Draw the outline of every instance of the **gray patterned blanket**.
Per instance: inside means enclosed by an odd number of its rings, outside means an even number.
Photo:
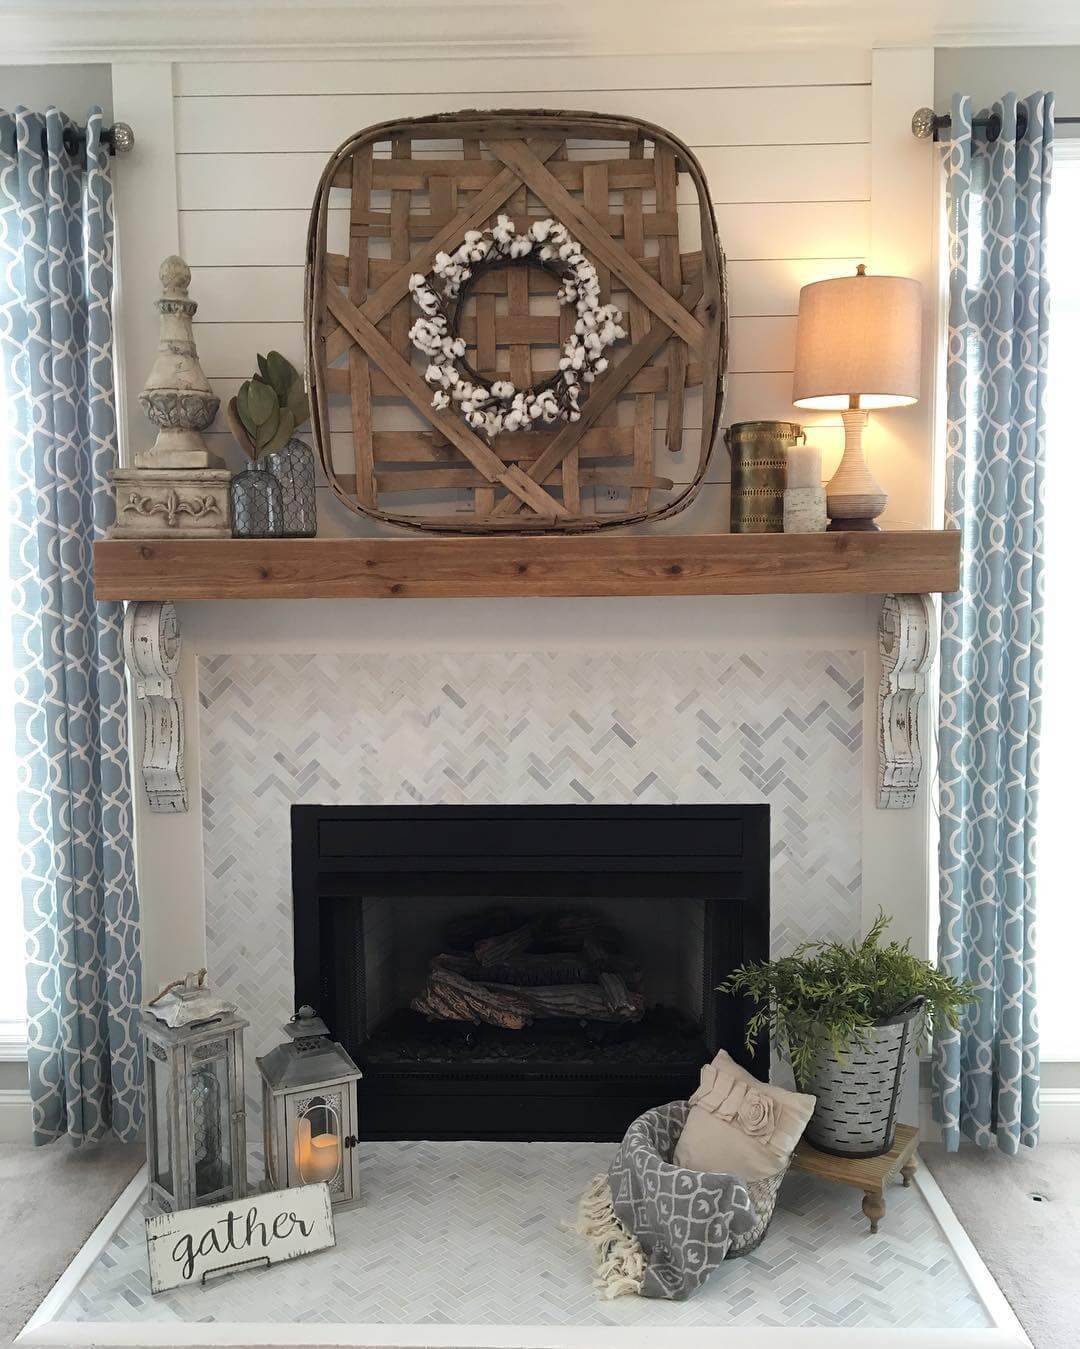
[[[596,1283],[604,1298],[636,1293],[646,1297],[682,1300],[693,1294],[725,1257],[733,1239],[748,1233],[759,1220],[746,1188],[736,1176],[692,1171],[673,1165],[670,1160],[690,1108],[686,1101],[677,1101],[649,1110],[630,1126],[606,1176],[597,1176],[581,1201],[576,1229],[592,1243],[598,1264]]]

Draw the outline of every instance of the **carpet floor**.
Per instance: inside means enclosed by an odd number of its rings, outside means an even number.
[[[1014,1157],[967,1147],[948,1155],[940,1145],[923,1145],[919,1152],[1037,1349],[1075,1349],[1080,1342],[1080,1144],[1044,1144],[1033,1151],[1024,1148]]]
[[[4,1260],[0,1265],[0,1344],[8,1346],[146,1157],[143,1145],[124,1145],[111,1141],[75,1149],[62,1139],[40,1150],[17,1144],[0,1144],[0,1230],[5,1236]]]
[[[949,1156],[940,1146],[924,1145],[921,1155],[1038,1349],[1074,1349],[1080,1339],[1080,1145],[1051,1144],[1015,1157],[981,1153],[970,1147]],[[105,1143],[76,1151],[62,1141],[46,1149],[0,1144],[0,1230],[9,1236],[0,1270],[0,1346],[9,1344],[142,1162],[142,1147]]]

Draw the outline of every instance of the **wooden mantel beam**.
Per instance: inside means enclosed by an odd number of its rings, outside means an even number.
[[[278,598],[614,597],[622,596],[886,593],[950,592],[959,586],[959,533],[952,531],[885,531],[796,535],[640,535],[447,537],[427,536],[297,540],[107,540],[94,545],[95,590],[99,598],[115,600],[166,599],[179,601]]]

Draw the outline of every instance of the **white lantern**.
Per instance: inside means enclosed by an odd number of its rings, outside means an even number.
[[[283,1029],[291,1039],[256,1061],[263,1079],[263,1125],[267,1185],[272,1189],[322,1182],[328,1183],[332,1203],[341,1206],[359,1199],[357,1133],[357,1083],[362,1075],[342,1046],[330,1040],[328,1029],[310,1006],[303,1006]]]
[[[156,999],[142,1015],[146,1071],[146,1135],[149,1201],[163,1210],[175,1211],[243,1197],[246,1193],[246,1134],[243,1077],[243,1030],[249,1023],[237,1016],[233,1005],[216,998],[206,984],[194,984],[192,975],[185,985]]]

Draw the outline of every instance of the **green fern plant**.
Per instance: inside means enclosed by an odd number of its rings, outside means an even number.
[[[272,350],[267,356],[257,355],[258,372],[243,383],[236,396],[229,403],[226,414],[234,436],[248,455],[254,459],[281,450],[308,418],[310,409],[300,374],[282,354]]]
[[[748,996],[759,1004],[747,1023],[747,1047],[752,1049],[757,1037],[766,1030],[774,1047],[790,1061],[797,1082],[807,1081],[818,1050],[827,1043],[841,1060],[853,1041],[862,1038],[876,1022],[916,1006],[915,1038],[918,1049],[925,1045],[937,1017],[956,1028],[962,1009],[976,1000],[974,986],[943,973],[910,952],[910,942],[881,944],[881,938],[892,919],[881,910],[865,938],[846,944],[835,942],[805,943],[784,959],[746,964],[733,972],[720,987],[720,992]]]

